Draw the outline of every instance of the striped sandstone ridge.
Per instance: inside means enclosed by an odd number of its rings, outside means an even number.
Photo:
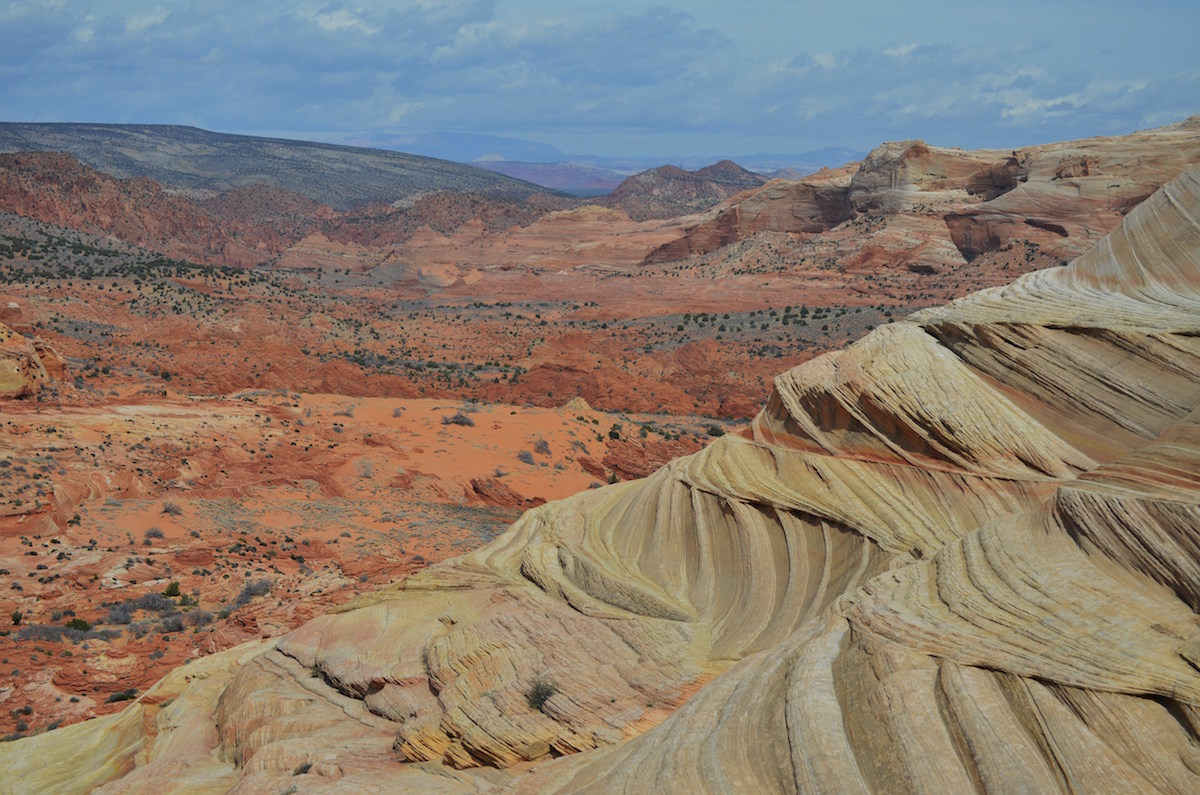
[[[1200,371],[1200,172],[1193,169],[1142,203],[1102,243],[1071,264],[913,316],[779,376],[769,403],[742,435],[729,435],[647,477],[534,508],[494,543],[305,625],[276,642],[245,646],[180,668],[123,713],[0,747],[0,780],[34,791],[165,792],[361,791],[682,792],[1121,791],[1195,792],[1200,783]],[[540,682],[547,696],[538,709],[529,695]]]

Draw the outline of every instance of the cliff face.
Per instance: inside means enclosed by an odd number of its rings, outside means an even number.
[[[600,792],[1197,791],[1200,782],[1200,357],[1200,172],[1193,169],[1140,204],[1103,242],[1073,262],[878,329],[844,351],[819,357],[779,376],[768,404],[744,433],[726,436],[640,481],[603,488],[531,510],[495,543],[305,625],[276,642],[244,646],[179,669],[122,714],[0,746],[0,775],[36,791],[296,791],[355,792],[371,787],[436,791]]]

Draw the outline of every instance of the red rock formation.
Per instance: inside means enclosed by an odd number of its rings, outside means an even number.
[[[481,503],[501,507],[527,509],[546,503],[546,499],[539,497],[525,498],[519,494],[506,484],[494,477],[485,478],[471,478],[468,498]]]

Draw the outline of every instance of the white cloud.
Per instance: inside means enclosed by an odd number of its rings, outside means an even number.
[[[665,141],[685,154],[700,141],[729,141],[727,151],[842,145],[866,148],[882,140],[921,137],[936,143],[987,146],[1117,132],[1200,110],[1192,37],[1200,6],[1167,27],[1153,9],[1114,26],[1100,7],[1083,34],[1050,42],[1033,37],[992,43],[956,35],[973,20],[975,32],[992,21],[972,5],[938,1],[957,27],[920,25],[883,0],[873,10],[884,31],[864,31],[857,22],[872,11],[867,0],[786,13],[769,0],[743,5],[658,0],[654,8],[633,0],[570,7],[553,0],[261,0],[105,0],[94,17],[80,14],[75,4],[0,1],[0,23],[8,45],[0,51],[0,112],[6,118],[89,121],[189,119],[214,129],[371,132],[451,130],[534,137],[577,152],[575,141],[598,142],[614,150],[629,139]]]
[[[126,33],[134,35],[142,33],[150,28],[161,24],[166,21],[168,17],[168,13],[165,9],[158,7],[147,13],[134,15],[128,18],[125,24],[125,29]]]
[[[346,8],[338,8],[331,10],[324,10],[309,15],[309,18],[323,30],[331,32],[340,31],[356,31],[369,35],[373,35],[379,32],[379,28],[367,23],[354,12]]]
[[[835,55],[830,52],[819,52],[811,54],[811,61],[825,70],[830,70],[834,68],[838,65],[838,61]]]
[[[883,52],[887,56],[895,58],[904,58],[909,56],[916,50],[919,45],[915,43],[911,43],[904,46],[884,49]]]

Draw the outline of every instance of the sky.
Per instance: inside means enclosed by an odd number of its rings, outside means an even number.
[[[268,0],[0,0],[0,121],[31,121],[190,124],[210,130],[324,140],[446,131],[521,138],[577,154],[682,156],[791,153],[835,145],[867,151],[883,141],[916,138],[944,146],[1011,148],[1048,141],[1132,132],[1200,114],[1200,3],[1195,0],[1079,0],[922,0],[736,0],[647,3],[624,0],[421,0],[417,2]]]

